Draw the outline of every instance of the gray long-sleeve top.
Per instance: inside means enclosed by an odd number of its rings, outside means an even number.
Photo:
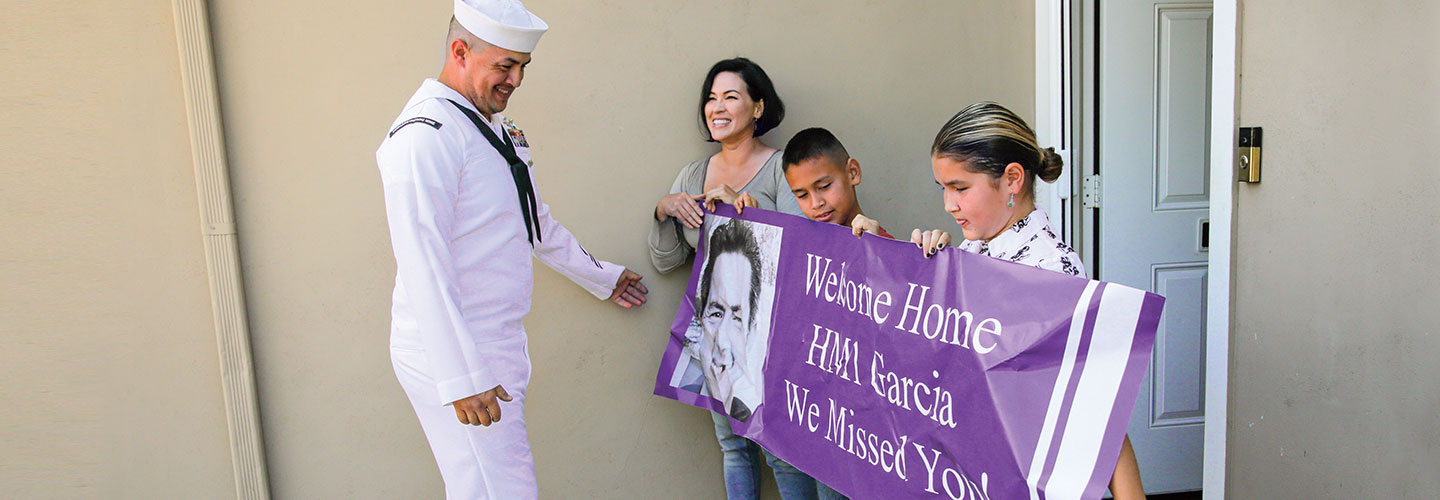
[[[683,266],[695,251],[700,234],[699,229],[688,229],[673,217],[657,222],[652,215],[652,225],[648,239],[651,260],[656,269],[664,274]],[[747,184],[735,191],[746,192],[756,199],[760,208],[796,215],[804,216],[783,174],[782,152],[777,150]],[[685,166],[679,173],[667,195],[682,192],[694,194],[703,193],[707,168],[710,157],[708,156]]]

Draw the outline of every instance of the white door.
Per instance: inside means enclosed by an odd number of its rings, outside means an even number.
[[[1100,0],[1098,16],[1098,155],[1096,169],[1100,177],[1097,258],[1098,278],[1156,292],[1167,297],[1153,355],[1129,428],[1147,493],[1199,490],[1202,484],[1205,358],[1205,291],[1207,279],[1206,225],[1209,205],[1208,170],[1211,3],[1144,0]]]

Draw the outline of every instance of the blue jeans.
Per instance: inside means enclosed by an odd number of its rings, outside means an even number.
[[[729,418],[716,412],[710,412],[714,422],[716,435],[722,451],[722,459],[727,497],[731,500],[754,500],[759,498],[761,473],[760,458],[762,454],[773,471],[779,492],[784,500],[843,500],[845,497],[770,453],[748,439],[735,434],[731,428]]]

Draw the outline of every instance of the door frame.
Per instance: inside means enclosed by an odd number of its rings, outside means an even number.
[[[1233,238],[1235,178],[1234,157],[1238,108],[1239,0],[1213,0],[1210,174],[1210,234],[1205,346],[1206,352],[1204,449],[1202,486],[1205,498],[1225,498],[1226,434],[1228,423],[1228,376],[1233,304],[1232,290],[1234,254]],[[1094,216],[1080,208],[1079,185],[1084,173],[1093,171],[1094,113],[1085,103],[1094,102],[1075,81],[1094,81],[1094,60],[1083,51],[1094,46],[1094,28],[1083,23],[1086,13],[1094,14],[1098,0],[1035,0],[1035,129],[1041,144],[1054,146],[1068,167],[1052,188],[1036,197],[1038,204],[1056,216],[1067,241],[1080,242],[1077,248],[1089,264],[1094,254]]]

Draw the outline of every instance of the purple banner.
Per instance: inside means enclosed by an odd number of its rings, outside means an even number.
[[[685,296],[678,310],[656,380],[655,394],[731,416],[732,429],[851,498],[1049,499],[1100,498],[1112,473],[1150,355],[1164,298],[1117,284],[1092,281],[947,248],[928,260],[912,243],[872,236],[852,237],[848,228],[757,209],[746,210],[742,217],[723,205],[707,219]]]

